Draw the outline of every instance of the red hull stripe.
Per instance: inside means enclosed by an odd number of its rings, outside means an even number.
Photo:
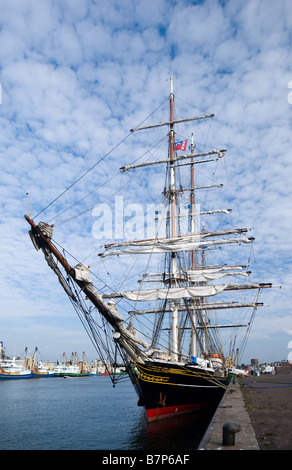
[[[158,420],[169,417],[173,415],[181,413],[185,413],[193,411],[198,410],[207,406],[209,402],[201,402],[201,403],[181,405],[172,406],[168,407],[162,407],[151,409],[146,409],[148,421],[153,421]]]

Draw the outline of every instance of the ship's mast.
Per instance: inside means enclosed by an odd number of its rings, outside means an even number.
[[[195,210],[194,206],[195,202],[194,197],[194,166],[195,165],[191,164],[191,182],[190,201],[191,221],[191,233],[195,233],[195,221],[194,214]],[[192,250],[191,255],[192,256],[191,263],[191,269],[194,270],[195,268],[195,252],[196,251]],[[194,153],[194,148],[193,135],[192,133],[191,148],[191,154],[193,155]],[[195,162],[194,161],[193,157],[191,159],[191,163]]]
[[[191,316],[192,314],[191,337],[191,355],[196,357],[197,353],[197,333],[196,331],[197,317],[193,301],[193,306]],[[194,189],[194,166],[195,165],[191,164],[191,183],[190,200],[191,222],[191,233],[195,233],[195,223],[194,214],[195,210]],[[191,255],[191,269],[194,270],[195,268],[195,252],[196,251],[192,250]],[[193,135],[192,133],[191,150],[191,154],[195,153],[194,152],[194,148]],[[192,156],[191,162],[192,164],[194,160]]]
[[[174,124],[172,123],[170,125],[169,139],[170,155],[170,184],[171,206],[171,237],[175,237],[176,233],[175,232],[175,179],[174,160],[173,162],[174,156]],[[170,79],[171,83],[170,102],[170,122],[174,122],[173,121],[173,106],[174,102],[173,85],[173,78],[171,75]]]
[[[169,141],[170,163],[170,185],[169,189],[170,199],[170,207],[171,215],[170,213],[171,227],[171,237],[176,237],[176,226],[175,222],[176,218],[176,208],[175,210],[176,203],[175,180],[174,157],[174,140],[173,107],[174,102],[173,85],[173,78],[171,75],[170,80],[171,87],[170,96],[170,123]],[[171,347],[174,360],[178,360],[178,308],[177,303],[178,302],[174,301],[171,308],[172,312],[172,343]],[[172,283],[172,287],[177,287],[177,282],[176,278],[177,276],[177,262],[176,253],[172,252],[171,255]]]

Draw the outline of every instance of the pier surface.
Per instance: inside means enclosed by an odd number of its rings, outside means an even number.
[[[256,377],[250,376],[236,380],[235,384],[231,384],[224,396],[200,444],[199,449],[204,450],[292,450],[292,374],[286,374],[272,375],[266,374]],[[239,424],[241,429],[235,436],[235,445],[229,446],[223,445],[223,425],[228,422]]]

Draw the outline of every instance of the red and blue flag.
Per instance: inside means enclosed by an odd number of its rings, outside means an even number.
[[[185,140],[183,141],[175,142],[174,145],[174,150],[180,150],[185,151],[186,149],[187,144],[187,140]]]

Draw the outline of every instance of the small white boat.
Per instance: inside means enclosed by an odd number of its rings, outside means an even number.
[[[248,372],[242,369],[232,368],[230,368],[229,371],[231,374],[238,376],[247,376],[248,374]]]

